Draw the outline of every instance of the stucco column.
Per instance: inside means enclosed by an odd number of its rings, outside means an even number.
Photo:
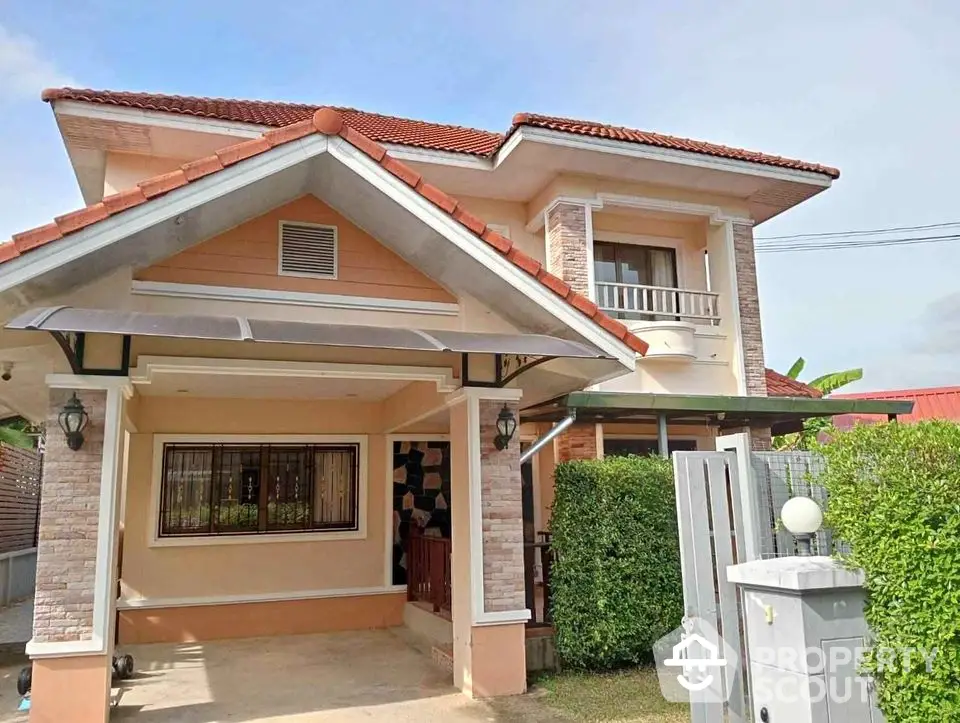
[[[53,375],[47,379],[51,395],[46,423],[44,471],[40,511],[37,559],[37,576],[33,636],[25,650],[33,661],[30,723],[102,723],[108,719],[115,612],[117,533],[119,509],[119,471],[121,460],[121,417],[127,378]],[[81,449],[71,451],[58,424],[58,415],[75,390],[89,416]]]
[[[523,542],[519,434],[515,436],[506,449],[498,451],[494,444],[497,417],[504,405],[517,414],[520,390],[466,388],[452,396],[450,410],[452,485],[452,525],[453,631],[454,683],[470,697],[488,697],[519,694],[526,690],[525,625],[530,613],[524,606]]]
[[[589,298],[593,297],[592,289],[593,269],[592,208],[589,204],[559,201],[549,207],[545,213],[545,230],[547,270],[559,277],[576,291]]]

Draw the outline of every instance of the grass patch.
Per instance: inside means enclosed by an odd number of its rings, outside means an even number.
[[[607,673],[597,674],[568,672],[543,676],[536,681],[535,687],[543,692],[541,701],[571,719],[577,721],[617,721],[633,723],[689,723],[689,705],[671,703],[662,698],[655,668],[646,666]]]

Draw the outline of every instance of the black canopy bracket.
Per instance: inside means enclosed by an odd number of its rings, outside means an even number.
[[[130,367],[131,345],[131,335],[125,334],[122,338],[121,361],[119,368],[102,368],[86,367],[84,361],[86,342],[86,334],[82,332],[72,332],[50,331],[49,332],[65,355],[73,373],[77,375],[104,376],[128,376]]]

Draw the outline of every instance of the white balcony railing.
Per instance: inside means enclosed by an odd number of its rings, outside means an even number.
[[[718,324],[720,320],[719,313],[718,294],[713,292],[644,285],[599,282],[595,284],[596,302],[603,311],[619,318],[656,321],[679,320],[708,325]]]

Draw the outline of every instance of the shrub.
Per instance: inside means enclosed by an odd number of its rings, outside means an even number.
[[[650,659],[655,641],[680,624],[683,612],[679,544],[672,465],[666,458],[631,456],[558,464],[555,475],[555,497],[551,519],[552,545],[556,557],[552,572],[552,608],[558,651],[565,665],[583,669],[609,669]]]
[[[941,421],[907,425],[896,423],[859,427],[837,434],[830,443],[819,448],[828,464],[822,480],[830,495],[826,522],[850,547],[843,560],[865,571],[867,599],[865,615],[873,635],[874,652],[867,657],[864,665],[876,678],[879,705],[890,723],[960,720],[960,425]],[[878,650],[938,650],[929,673],[920,654],[897,655],[893,666],[889,657],[878,659]]]

